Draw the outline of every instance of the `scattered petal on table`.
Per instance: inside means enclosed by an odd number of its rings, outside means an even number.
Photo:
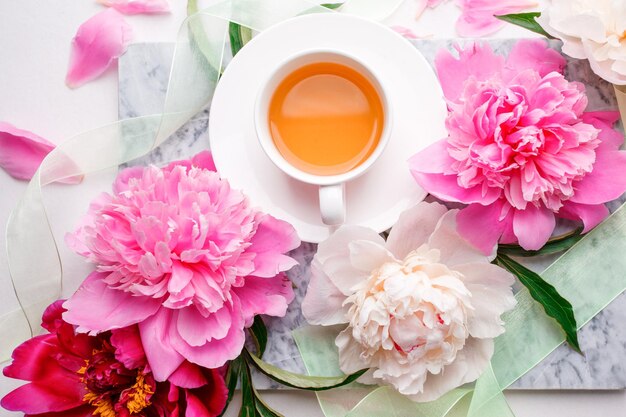
[[[97,14],[83,23],[79,28],[73,40],[69,66],[66,78],[66,84],[72,88],[78,87],[98,77],[121,55],[125,52],[132,35],[132,29],[124,20],[122,15],[114,9],[108,9]]]
[[[408,39],[417,39],[418,37],[413,31],[406,27],[397,25],[395,26],[391,26],[391,29]]]
[[[457,0],[458,5],[461,7],[462,14],[457,22],[456,27],[458,34],[464,37],[479,37],[488,35],[495,32],[506,24],[493,16],[520,12],[538,5],[536,1],[508,0]],[[435,4],[438,0],[430,0]]]
[[[54,144],[47,140],[31,132],[17,128],[10,124],[5,122],[0,122],[0,168],[4,169],[8,174],[17,179],[24,180],[30,180],[39,167],[44,158],[55,148]],[[59,165],[58,172],[53,173],[59,175],[65,170],[76,171],[75,165],[69,159],[63,164]],[[69,184],[75,184],[82,181],[82,176],[75,176],[60,181]]]
[[[142,14],[157,14],[168,13],[171,11],[170,6],[167,0],[98,0],[98,2],[106,6],[111,7],[122,13],[127,15]]]
[[[19,129],[8,123],[0,122],[0,166],[8,173],[16,179],[26,180],[30,180],[47,154],[54,149],[55,145],[47,140],[27,131]]]

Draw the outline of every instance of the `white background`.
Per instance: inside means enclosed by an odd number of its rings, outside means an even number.
[[[0,120],[34,132],[58,144],[75,134],[117,120],[117,80],[115,68],[109,70],[103,77],[76,90],[70,90],[63,83],[68,60],[70,41],[81,23],[103,8],[93,0],[0,0]],[[626,392],[561,392],[515,391],[506,394],[512,409],[518,417],[609,417],[626,416]],[[88,199],[98,190],[104,190],[110,182],[112,173],[90,180],[91,186],[80,186],[80,193],[67,189],[48,193],[49,208],[56,235],[61,238],[64,232],[71,229],[80,213],[84,212]],[[419,36],[455,37],[454,24],[459,12],[452,2],[423,14],[419,21],[415,20],[416,0],[407,0],[387,23],[403,25],[412,28]],[[185,14],[186,0],[170,0],[173,10],[172,14],[159,16],[137,16],[126,18],[135,31],[134,42],[172,41]],[[312,394],[299,392],[270,392],[265,394],[269,403],[290,417],[317,417],[322,415]],[[0,170],[0,230],[4,230],[9,213],[25,188],[25,183],[14,180]],[[11,289],[6,261],[4,239],[0,239],[0,315],[15,308],[17,304]],[[64,262],[72,272],[87,269],[76,258],[63,251]],[[499,37],[529,36],[527,32],[513,27],[508,27],[495,35]],[[0,397],[20,383],[0,376]],[[0,409],[0,417],[17,415]],[[229,416],[237,415],[236,403],[232,405]],[[75,283],[66,284],[66,291],[70,291]]]

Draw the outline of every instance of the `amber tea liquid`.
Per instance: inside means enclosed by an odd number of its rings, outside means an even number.
[[[348,172],[365,162],[378,146],[384,126],[384,108],[380,97],[374,85],[360,72],[342,64],[321,62],[307,65],[292,72],[278,85],[270,102],[269,111],[269,126],[274,144],[286,161],[302,171],[316,175],[336,175]]]

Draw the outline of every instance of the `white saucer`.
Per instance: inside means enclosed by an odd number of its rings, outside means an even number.
[[[303,241],[320,242],[329,236],[331,229],[321,222],[318,201],[318,188],[292,179],[276,167],[264,153],[257,139],[254,126],[254,103],[261,84],[278,64],[299,51],[316,48],[330,48],[342,50],[364,62],[380,77],[385,77],[388,97],[394,107],[392,136],[383,154],[364,175],[347,184],[346,190],[347,210],[346,223],[366,226],[380,232],[392,226],[402,211],[423,199],[426,194],[414,181],[409,171],[407,161],[410,156],[447,135],[444,122],[447,113],[442,91],[436,76],[426,60],[407,40],[383,25],[345,14],[329,13],[307,15],[288,20],[272,27],[255,37],[229,64],[218,85],[211,105],[209,131],[211,147],[218,171],[236,188],[248,195],[252,203],[272,215],[291,223]]]

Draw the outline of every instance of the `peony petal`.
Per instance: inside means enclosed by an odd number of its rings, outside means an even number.
[[[144,367],[147,363],[147,361],[138,328],[137,326],[131,326],[120,329],[112,330],[110,340],[111,344],[115,349],[115,358],[120,362],[128,369],[136,369]]]
[[[440,250],[441,262],[450,267],[461,264],[469,263],[490,262],[495,258],[496,250],[495,246],[491,254],[485,255],[476,247],[460,236],[457,228],[456,217],[459,210],[450,210],[441,218],[435,230],[428,240],[429,247]]]
[[[397,25],[389,27],[397,33],[408,39],[418,39],[418,37],[412,30],[408,28],[403,26],[402,26]]]
[[[296,248],[300,245],[300,240],[294,228],[288,223],[277,219],[269,215],[264,215],[259,224],[248,251],[257,253],[253,261],[255,266],[254,275],[260,277],[272,277],[297,265],[297,261],[290,257],[282,254]]]
[[[194,156],[191,160],[187,159],[183,160],[179,160],[170,162],[164,169],[170,171],[177,166],[182,166],[188,169],[195,167],[215,172],[217,171],[211,151],[202,151]],[[141,174],[143,170],[142,167],[136,167],[140,169],[137,171]],[[118,179],[120,178],[121,174],[122,173],[118,174]],[[132,169],[132,167],[125,170]],[[133,175],[130,172],[129,175]]]
[[[138,323],[157,312],[161,305],[159,300],[148,297],[136,297],[131,294],[121,290],[112,289],[103,281],[109,273],[92,272],[86,279],[81,286],[62,306],[67,310],[63,315],[63,319],[67,322],[78,326],[78,332],[98,332],[121,328]]]
[[[334,344],[338,347],[339,353],[339,368],[347,375],[349,375],[359,371],[370,367],[370,364],[364,362],[361,353],[361,347],[352,337],[351,328],[347,328],[338,334]]]
[[[225,337],[220,339],[214,339],[201,346],[192,346],[184,340],[178,332],[175,325],[169,326],[165,326],[169,333],[169,338],[166,343],[170,350],[173,349],[189,361],[206,368],[217,368],[223,366],[227,361],[232,360],[241,354],[245,342],[244,321],[242,314],[238,314],[241,310],[238,298],[233,298],[232,315],[232,323]],[[153,362],[149,363],[153,368]]]
[[[182,355],[172,348],[169,335],[170,327],[175,327],[174,317],[174,313],[170,310],[162,308],[155,314],[139,324],[139,329],[146,356],[154,377],[156,381],[165,381],[177,370],[184,360]]]
[[[206,317],[201,314],[196,308],[192,306],[178,310],[175,314],[176,318],[175,322],[177,332],[184,341],[191,346],[201,346],[214,339],[221,339],[226,336],[231,325],[232,312],[229,305],[225,304],[222,308]]]
[[[450,157],[448,150],[448,139],[442,139],[432,144],[409,159],[409,166],[412,171],[414,170],[422,173],[435,174],[443,174],[448,175],[457,173],[452,169],[452,165],[457,161]]]
[[[363,272],[365,272],[369,275],[373,271],[385,263],[395,261],[394,257],[383,245],[366,240],[356,240],[349,243],[350,261],[352,266]]]
[[[460,235],[482,251],[486,255],[492,254],[496,246],[506,227],[507,221],[510,222],[509,216],[502,220],[503,204],[503,198],[490,205],[486,206],[479,204],[472,204],[465,208],[461,209],[457,216],[457,227]]]
[[[610,215],[609,209],[604,204],[590,205],[580,204],[570,201],[566,201],[559,211],[558,216],[564,218],[576,221],[582,221],[584,226],[583,233],[587,233],[594,228]]]
[[[216,417],[222,414],[227,402],[228,394],[228,389],[225,383],[221,370],[217,369],[206,369],[204,373],[208,383],[196,389],[186,389],[187,408],[185,417]]]
[[[30,180],[41,164],[43,160],[56,146],[47,140],[31,132],[17,128],[6,122],[0,122],[0,168],[4,169],[8,174],[17,179],[24,180]],[[59,182],[74,184],[81,182],[82,178],[79,177],[72,177]],[[67,166],[61,167],[63,170],[68,169],[74,171],[75,167],[68,159]],[[63,174],[59,170],[58,175]]]
[[[495,16],[517,13],[526,9],[536,7],[537,3],[534,1],[510,0],[457,0],[462,12],[456,25],[457,32],[463,37],[480,37],[488,35],[495,32],[503,27],[506,23],[496,18]]]
[[[617,111],[600,111],[596,112],[585,112],[582,116],[583,122],[593,125],[595,128],[601,130],[597,138],[602,141],[596,152],[607,150],[619,150],[624,141],[624,135],[617,130],[613,128],[615,124],[620,118],[620,113]]]
[[[421,172],[414,165],[410,170],[418,184],[425,190],[434,196],[442,200],[452,202],[457,202],[466,204],[479,203],[485,205],[491,204],[499,198],[502,193],[500,189],[493,187],[489,187],[485,193],[482,186],[475,186],[471,188],[464,188],[459,185],[457,175],[432,174]]]
[[[238,296],[241,304],[241,311],[243,315],[246,327],[252,325],[253,320],[256,315],[265,315],[277,317],[282,317],[286,314],[289,303],[293,300],[294,296],[292,283],[284,273],[271,278],[263,278],[252,276],[245,277],[245,285],[241,287],[233,288],[233,293]]]
[[[98,77],[120,56],[125,52],[132,35],[132,29],[124,20],[121,14],[113,9],[108,9],[97,14],[83,23],[79,28],[73,40],[69,66],[66,78],[66,84],[72,88],[78,87]]]
[[[144,14],[155,14],[170,13],[170,6],[167,0],[98,0],[98,2],[106,6],[111,7],[120,12],[127,15]]]
[[[424,391],[419,394],[409,396],[413,401],[422,402],[426,402],[433,401],[457,387],[466,383],[472,382],[479,378],[488,366],[494,351],[494,343],[492,339],[481,339],[469,338],[462,350],[458,352],[453,363],[443,368],[443,372],[436,374],[429,374],[424,385]]]
[[[332,282],[323,271],[317,259],[314,259],[311,265],[311,278],[307,288],[307,291],[301,305],[302,313],[309,324],[316,325],[321,325],[328,326],[348,322],[346,315],[349,307],[343,304],[346,298]]]
[[[458,265],[453,268],[464,275],[462,281],[471,294],[471,304],[474,309],[468,310],[468,321],[467,326],[471,336],[479,338],[494,338],[505,332],[504,323],[500,318],[503,313],[512,309],[517,304],[511,288],[515,281],[513,275],[504,269],[492,264],[470,264]]]
[[[547,41],[538,39],[523,39],[515,43],[508,57],[506,64],[509,79],[512,79],[521,72],[527,69],[531,69],[537,72],[543,77],[551,72],[555,72],[562,73],[567,63],[566,59],[557,51],[549,47]]]
[[[429,237],[434,231],[440,219],[447,211],[446,207],[438,203],[431,203],[421,202],[412,208],[403,212],[389,234],[386,244],[387,249],[398,259],[404,259],[411,252],[415,250],[428,241]]]
[[[575,192],[570,201],[577,203],[591,205],[600,204],[617,199],[626,191],[626,157],[626,151],[610,150],[606,151],[598,151],[592,172],[586,175],[583,179],[578,182],[574,183]]]
[[[64,411],[81,406],[83,403],[82,399],[86,392],[85,387],[78,378],[71,378],[68,376],[51,377],[43,383],[30,383],[22,386],[14,390],[1,399],[0,405],[4,408],[11,411],[20,411],[28,415]]]
[[[11,378],[29,381],[33,381],[42,379],[58,371],[58,366],[56,362],[49,359],[59,353],[59,348],[56,335],[50,334],[44,334],[28,340],[20,345],[13,351],[11,364],[4,368],[3,372],[4,376]]]
[[[372,230],[364,227],[356,226],[342,226],[325,241],[319,244],[317,253],[315,257],[330,280],[344,295],[350,295],[354,286],[368,277],[369,273],[359,270],[352,265],[350,261],[350,253],[349,246],[350,242],[357,240],[364,240],[372,242],[384,247],[385,243],[384,239],[378,234]]]
[[[459,59],[455,58],[449,51],[444,48],[438,51],[435,60],[436,71],[444,92],[445,97],[449,100],[453,101],[459,98],[464,89],[465,81],[472,77],[480,81],[484,81],[501,72],[504,66],[505,60],[503,56],[494,53],[490,46],[486,44],[481,45],[477,43],[474,43],[462,49],[458,44],[455,47],[459,54]]]
[[[518,239],[520,246],[527,250],[539,250],[547,243],[554,230],[556,223],[554,214],[549,210],[544,207],[539,208],[529,204],[525,210],[515,210],[513,220],[513,230]]]
[[[198,388],[208,383],[207,379],[203,371],[203,369],[185,360],[174,373],[172,373],[168,379],[169,382],[181,388]]]

